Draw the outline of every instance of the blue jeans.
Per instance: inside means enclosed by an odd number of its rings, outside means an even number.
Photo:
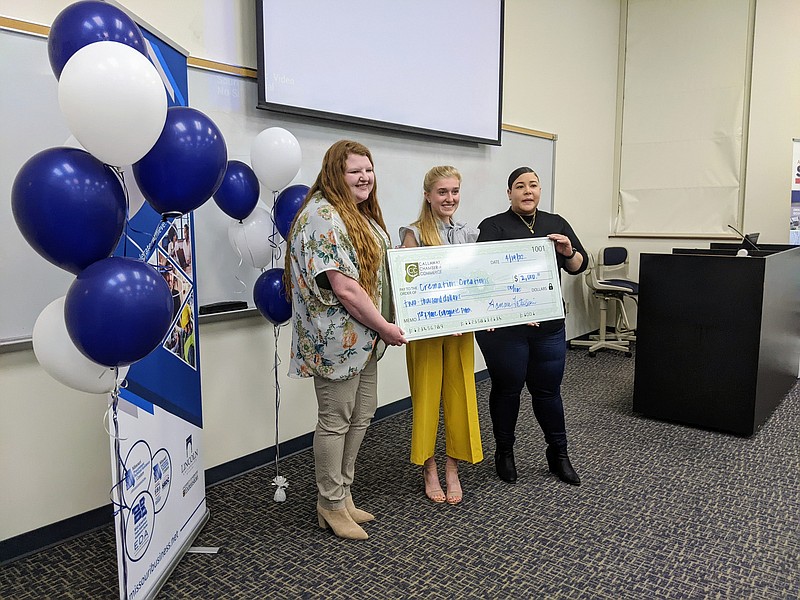
[[[554,328],[555,323],[542,323],[541,327],[522,325],[477,332],[475,336],[484,357],[491,380],[489,403],[496,446],[499,451],[512,450],[515,440],[515,432],[520,406],[520,395],[525,384],[531,396],[534,414],[544,434],[545,441],[559,450],[566,451],[567,443],[563,404],[560,390],[565,367],[566,349],[565,328],[563,323]]]

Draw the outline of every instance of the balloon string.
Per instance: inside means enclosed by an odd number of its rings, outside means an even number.
[[[273,372],[276,392],[275,399],[275,475],[271,484],[277,487],[274,497],[275,502],[283,502],[286,498],[285,488],[289,488],[289,483],[287,479],[279,474],[280,443],[279,428],[279,416],[281,399],[280,396],[280,387],[278,373],[278,367],[281,363],[279,352],[279,343],[280,329],[281,325],[274,325],[274,332],[275,342],[274,351]]]
[[[121,440],[126,439],[120,437],[119,432],[118,409],[120,384],[118,367],[115,367],[115,385],[111,395],[110,408],[114,426],[114,434],[109,433],[114,439],[115,470],[117,481],[111,489],[109,495],[114,509],[114,516],[119,519],[119,531],[122,548],[126,548],[126,534],[123,511],[125,507],[121,486],[125,480],[124,465],[121,455]],[[122,562],[123,573],[122,582],[126,586],[128,569],[125,550],[120,554]]]
[[[115,386],[111,393],[112,401],[106,410],[103,418],[104,428],[108,436],[118,441],[124,441],[128,438],[123,438],[118,436],[117,410],[119,397],[119,390],[127,387],[127,381],[120,381],[118,367],[114,367],[115,371]],[[111,432],[109,428],[109,416],[114,424],[114,433]]]
[[[270,219],[272,223],[272,234],[268,237],[268,241],[273,251],[271,263],[273,269],[276,265],[276,261],[280,260],[282,254],[280,244],[276,239],[279,234],[275,217],[275,211],[277,206],[277,202],[279,194],[278,191],[273,191],[273,202],[272,209],[270,212]]]
[[[248,254],[251,264],[255,266],[257,261],[253,254],[249,243],[248,236],[248,232],[246,226],[243,230],[245,245],[248,251]],[[240,252],[238,248],[236,250]]]
[[[240,294],[245,292],[247,290],[247,286],[245,282],[239,277],[239,273],[241,272],[241,268],[243,264],[243,256],[237,244],[233,244],[238,256],[239,260],[234,275],[235,278],[243,288],[239,290],[234,290],[234,293]]]
[[[111,166],[112,170],[119,181],[124,193],[126,210],[124,227],[123,244],[123,256],[127,256],[127,252],[128,232],[130,220],[130,198],[128,188],[125,180],[124,173],[121,167]]]
[[[129,256],[128,251],[129,231],[132,231],[137,234],[144,234],[146,233],[131,226],[130,222],[131,218],[130,209],[130,196],[129,189],[125,180],[124,170],[122,168],[110,165],[106,165],[111,168],[119,181],[124,191],[126,207],[126,215],[124,227],[123,244],[123,256]]]
[[[278,345],[281,325],[274,325],[274,335],[275,339],[273,368],[274,382],[274,386],[276,391],[275,400],[276,404],[275,417],[275,444],[276,448],[275,459],[275,463],[276,477],[278,474],[278,463],[280,455],[279,446],[279,413],[281,401],[279,377],[278,374],[278,368],[281,363]]]

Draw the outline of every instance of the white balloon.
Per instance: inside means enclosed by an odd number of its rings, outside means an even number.
[[[157,141],[166,122],[167,104],[166,90],[157,70],[143,54],[131,47],[118,42],[102,41],[83,46],[66,62],[58,84],[59,105],[70,130],[84,148],[104,163],[117,166],[131,165],[143,157]]]
[[[299,144],[295,136],[285,129],[278,127],[273,127],[264,130],[257,135],[251,146],[251,165],[257,177],[265,187],[271,191],[275,192],[287,186],[297,175],[301,166],[302,154]]]
[[[135,179],[132,168],[132,165],[125,165],[122,169],[124,180],[124,185],[128,194],[128,218],[132,219],[145,203],[145,199]]]
[[[272,239],[276,245],[280,239],[280,234],[274,226],[269,212],[263,206],[257,206],[251,214],[241,222],[231,219],[228,230],[228,237],[232,246],[241,256],[244,263],[252,266],[257,269],[262,269],[271,264],[274,246],[270,241],[270,236],[274,235]]]
[[[128,165],[121,168],[124,180],[124,187],[126,188],[128,196],[128,219],[132,218],[145,203],[145,199],[135,179],[132,169],[132,165]],[[64,142],[63,146],[87,150],[78,141],[73,134]]]
[[[32,337],[35,356],[42,367],[49,375],[64,385],[80,391],[97,394],[103,394],[112,391],[115,386],[115,369],[98,364],[85,357],[77,348],[68,335],[64,318],[64,307],[65,297],[61,296],[52,302],[42,310],[34,325]],[[119,368],[119,380],[124,379],[129,367]]]

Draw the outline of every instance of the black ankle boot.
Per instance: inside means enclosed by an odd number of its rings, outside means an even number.
[[[498,476],[504,481],[508,483],[516,483],[517,479],[517,473],[515,465],[514,455],[512,449],[498,449],[495,453],[495,465]]]
[[[572,466],[568,456],[566,450],[560,450],[552,446],[547,446],[546,455],[550,472],[554,474],[561,480],[572,485],[580,486],[581,482],[580,478]]]

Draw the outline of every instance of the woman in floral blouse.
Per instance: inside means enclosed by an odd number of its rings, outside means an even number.
[[[390,243],[377,197],[372,158],[368,148],[356,142],[343,140],[333,144],[324,155],[321,169],[290,229],[286,263],[287,285],[293,306],[290,377],[313,377],[318,406],[318,419],[313,442],[318,493],[317,511],[320,528],[331,527],[337,536],[350,539],[367,539],[367,534],[360,525],[375,518],[371,514],[355,507],[351,494],[356,456],[377,406],[377,360],[382,356],[386,344],[399,346],[406,343],[402,330],[391,322],[391,300],[385,256]]]

